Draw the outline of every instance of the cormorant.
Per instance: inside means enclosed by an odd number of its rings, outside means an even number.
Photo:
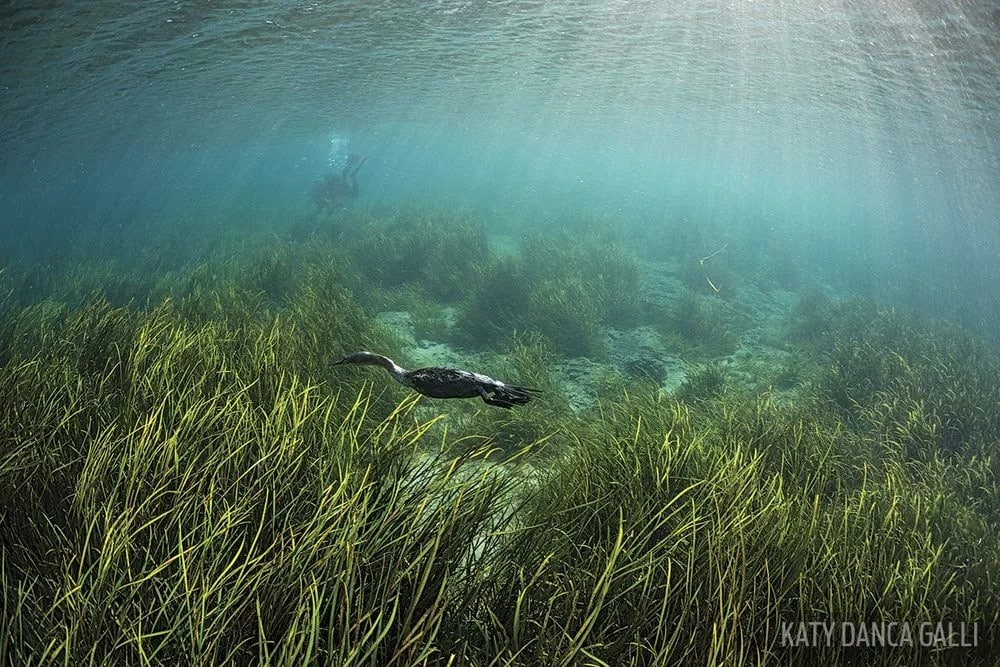
[[[443,367],[431,367],[407,371],[385,356],[361,350],[338,361],[333,365],[356,364],[376,365],[386,369],[396,381],[426,396],[434,398],[467,398],[479,396],[486,404],[509,409],[516,405],[523,405],[529,402],[540,390],[506,384],[502,382],[478,373],[462,370]]]

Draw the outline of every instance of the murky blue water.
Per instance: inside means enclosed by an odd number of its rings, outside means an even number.
[[[127,235],[137,219],[231,220],[227,211],[308,211],[308,187],[349,151],[370,155],[362,176],[363,200],[374,205],[417,200],[454,203],[539,226],[556,213],[598,209],[656,230],[685,226],[709,229],[707,246],[766,238],[825,272],[870,270],[869,282],[891,284],[922,306],[983,324],[1000,320],[1000,12],[998,2],[782,2],[775,0],[637,2],[457,2],[87,2],[7,3],[0,52],[0,112],[3,141],[0,198],[5,252],[16,254],[71,241],[81,227]]]

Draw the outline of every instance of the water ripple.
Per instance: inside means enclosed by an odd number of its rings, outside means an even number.
[[[1000,35],[996,2],[903,3],[837,2],[823,4],[752,0],[706,2],[550,2],[523,0],[413,3],[384,0],[380,2],[341,2],[87,3],[50,2],[37,7],[7,9],[1,47],[3,143],[24,145],[60,134],[83,135],[110,127],[137,132],[153,127],[183,129],[193,136],[280,119],[286,131],[314,131],[335,117],[348,124],[429,118],[471,123],[501,112],[514,122],[552,113],[583,128],[606,127],[627,118],[632,126],[656,126],[672,114],[724,114],[773,118],[806,134],[817,131],[830,114],[868,124],[873,118],[938,117],[945,112],[984,136],[997,135]]]

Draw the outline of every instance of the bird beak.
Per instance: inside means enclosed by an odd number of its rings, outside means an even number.
[[[346,363],[346,358],[345,358],[335,362],[334,363],[333,365],[342,365]]]

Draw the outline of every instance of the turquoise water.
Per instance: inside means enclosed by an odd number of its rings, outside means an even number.
[[[0,664],[23,664],[389,664],[510,665],[1000,664],[1000,0],[334,1],[50,1],[0,4]],[[883,634],[906,625],[919,645],[854,641],[855,628]],[[336,362],[387,356],[382,368]],[[956,636],[925,640],[929,625]]]
[[[237,229],[265,211],[270,218],[310,216],[309,188],[352,152],[366,154],[357,205],[379,209],[416,201],[469,208],[520,229],[541,227],[584,211],[624,222],[623,234],[668,242],[682,230],[699,230],[695,256],[728,244],[728,262],[767,248],[793,258],[799,269],[820,284],[867,285],[885,299],[955,319],[990,335],[1000,322],[1000,13],[997,2],[680,2],[510,2],[47,3],[41,8],[7,5],[2,36],[0,203],[4,261],[99,253],[126,238],[141,245],[149,227],[188,224]]]

